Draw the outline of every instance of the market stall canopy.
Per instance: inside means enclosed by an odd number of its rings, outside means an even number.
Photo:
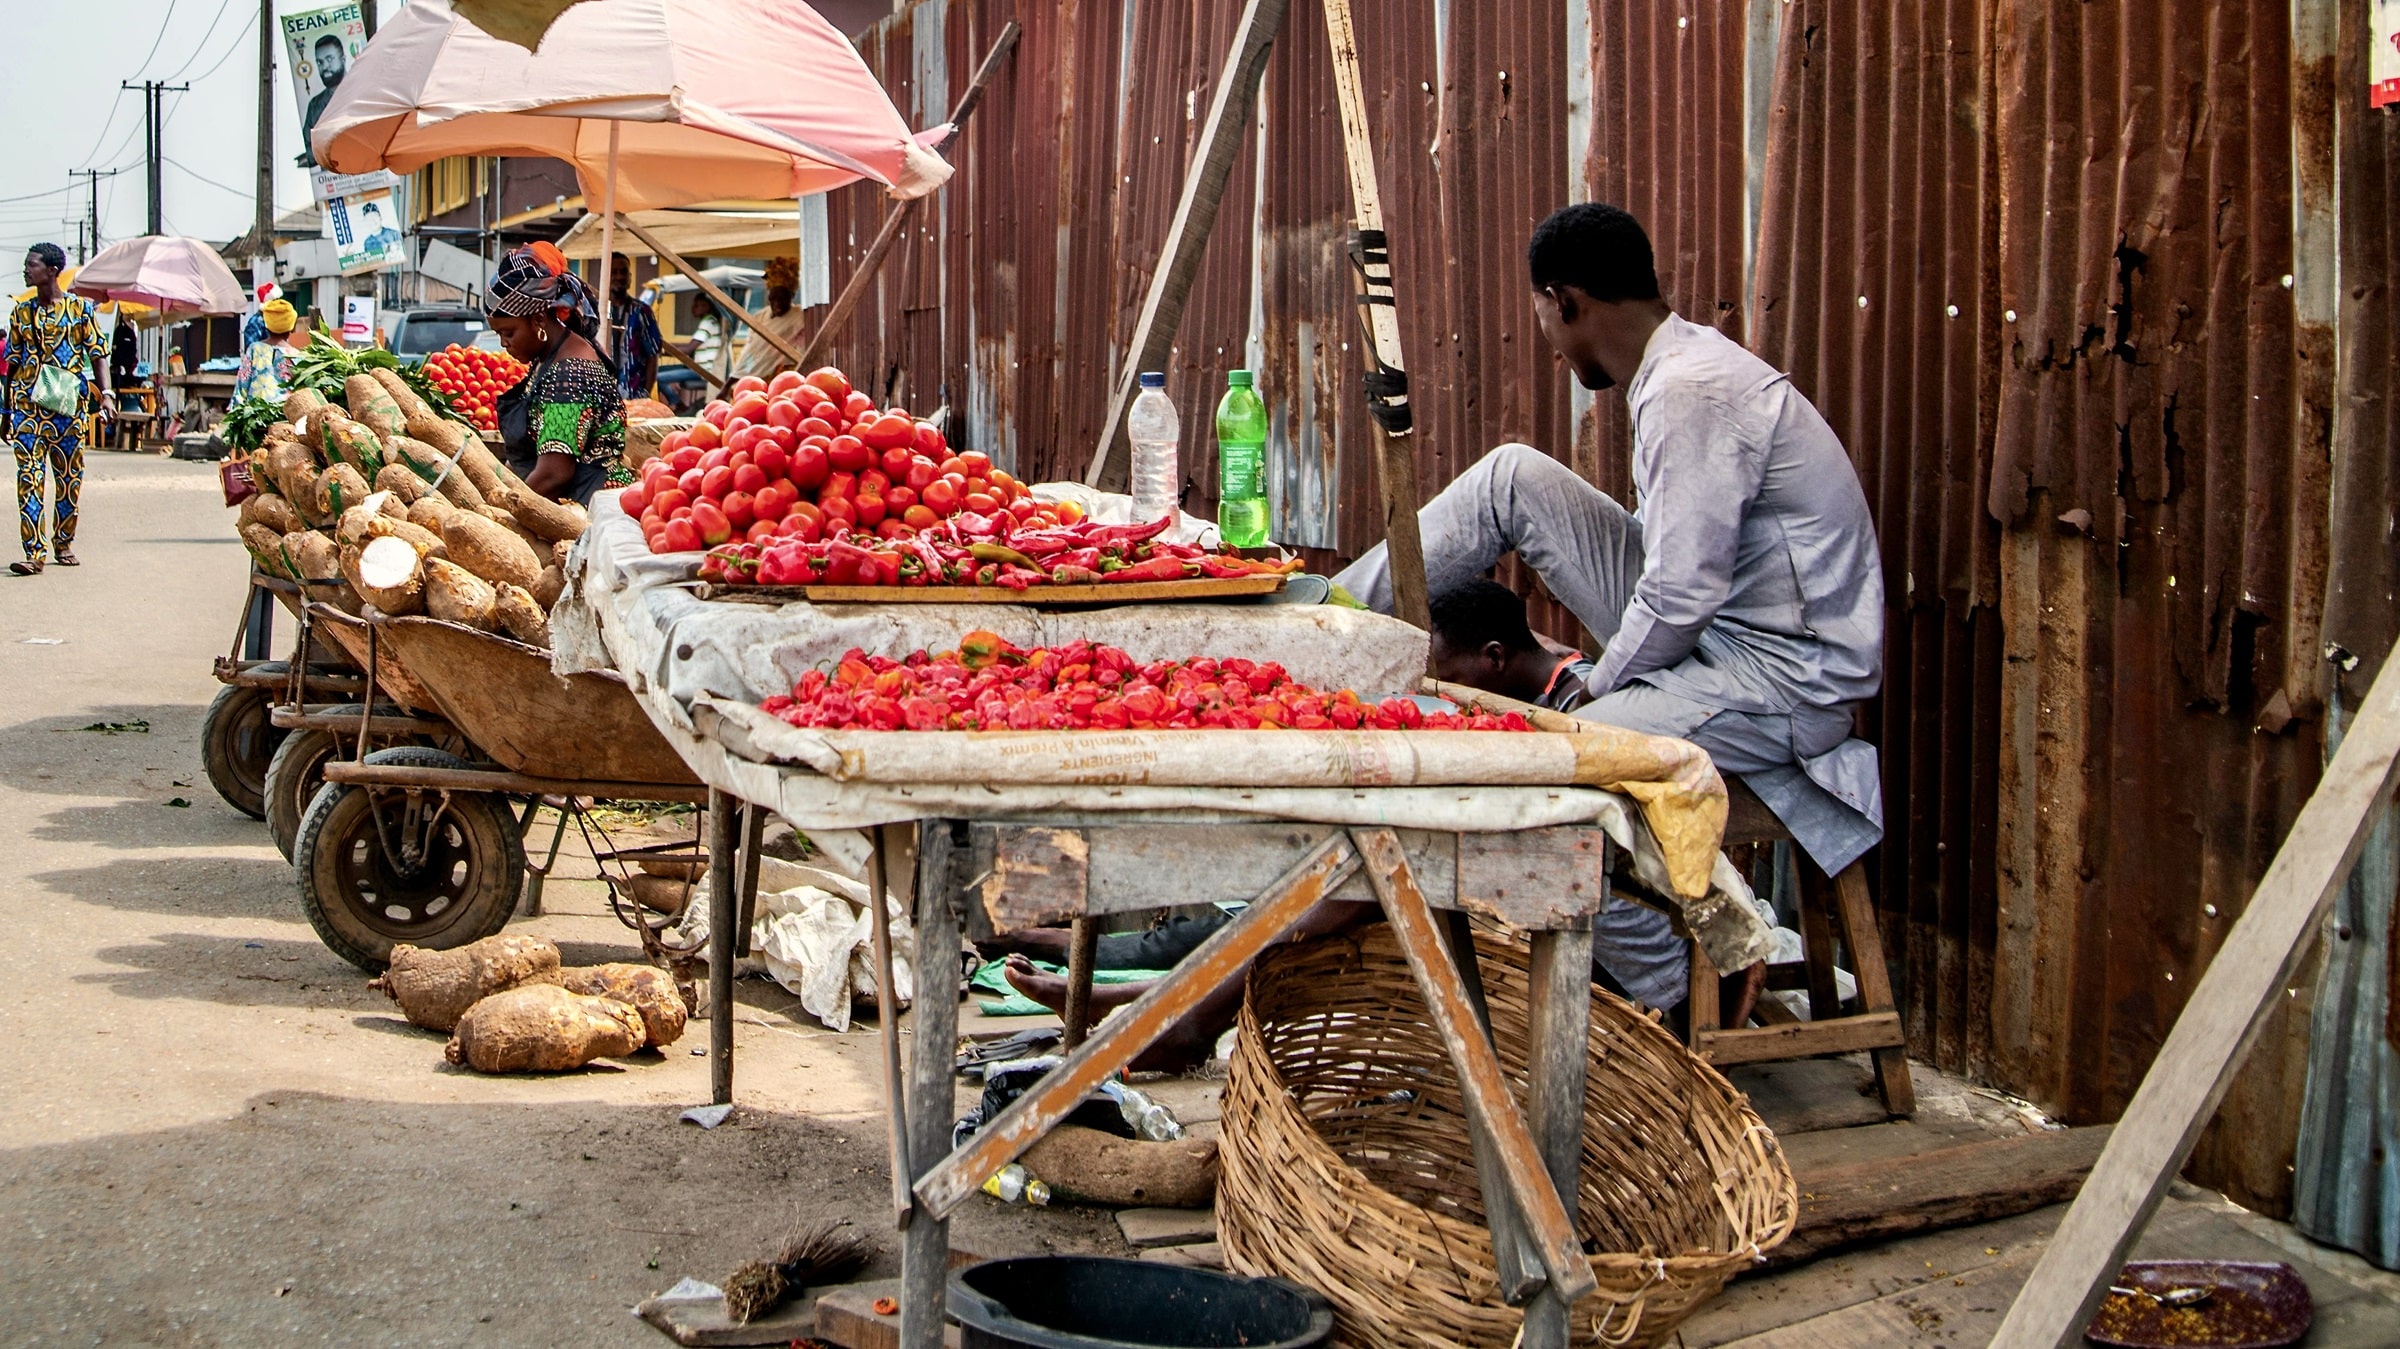
[[[244,289],[212,245],[194,238],[162,235],[140,237],[110,245],[75,273],[66,288],[76,294],[102,301],[132,302],[155,308],[171,318],[198,315],[238,315],[248,307]]]
[[[724,211],[673,209],[623,213],[655,239],[685,258],[738,258],[750,260],[797,256],[799,228],[795,204],[786,202],[779,211],[756,210]],[[562,252],[571,259],[596,259],[602,254],[602,222],[598,214],[587,214],[558,242]],[[616,252],[649,256],[649,247],[619,234]]]
[[[917,137],[847,39],[807,5],[780,0],[611,0],[573,5],[557,17],[535,52],[489,35],[453,11],[447,0],[407,0],[337,86],[310,139],[318,161],[339,173],[410,172],[446,156],[498,154],[556,158],[574,165],[588,201],[606,196],[613,126],[617,127],[615,204],[619,210],[652,209],[734,197],[789,199],[872,178],[905,200],[931,192],[949,177],[951,167],[923,143],[940,140],[941,127]]]

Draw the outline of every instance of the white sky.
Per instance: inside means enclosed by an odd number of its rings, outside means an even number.
[[[11,3],[6,3],[10,48],[0,80],[0,245],[0,285],[15,290],[17,261],[32,242],[53,240],[74,257],[76,225],[89,207],[89,190],[69,169],[123,167],[126,171],[99,184],[100,229],[103,243],[140,235],[146,224],[141,92],[119,89],[120,81],[148,78],[192,85],[189,93],[164,95],[163,215],[167,231],[221,243],[248,231],[254,212],[258,0],[77,0],[70,4]],[[274,101],[277,211],[291,210],[309,201],[307,174],[291,162],[299,150],[299,121],[290,79],[279,50]],[[322,8],[333,0],[276,0],[278,15]],[[395,12],[399,0],[384,0],[379,13]]]

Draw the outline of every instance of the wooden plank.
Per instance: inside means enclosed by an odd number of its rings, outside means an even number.
[[[1259,86],[1276,33],[1283,22],[1288,0],[1247,0],[1219,79],[1134,330],[1125,348],[1129,355],[1112,392],[1103,429],[1083,481],[1098,487],[1108,475],[1111,452],[1119,441],[1139,372],[1164,368],[1220,205],[1227,179],[1250,125]]]
[[[1483,1203],[1485,1224],[1495,1253],[1497,1278],[1503,1300],[1511,1306],[1525,1306],[1547,1287],[1546,1275],[1515,1203],[1503,1153],[1489,1131],[1470,1120],[1470,1144]],[[1444,911],[1439,929],[1445,939],[1445,957],[1457,976],[1459,988],[1472,1015],[1474,1031],[1487,1048],[1492,1041],[1488,1003],[1475,950],[1471,919],[1461,910]]]
[[[977,834],[990,833],[993,843],[993,862],[981,885],[981,900],[996,929],[1004,932],[1087,915],[1089,845],[1083,832],[1071,829],[1004,825],[993,828],[977,827]]]
[[[1875,916],[1867,892],[1863,862],[1852,861],[1832,882],[1845,947],[1851,954],[1862,1010],[1871,1015],[1891,1012],[1898,1016]],[[1915,1113],[1915,1096],[1906,1055],[1904,1030],[1900,1037],[1874,1049],[1871,1056],[1881,1096],[1891,1113],[1904,1116]]]
[[[1917,1232],[1964,1226],[2031,1211],[2071,1198],[2102,1151],[2111,1131],[2107,1125],[1971,1143],[1898,1158],[1885,1158],[1794,1173],[1800,1194],[1800,1219],[1791,1238],[1767,1255],[1770,1266],[1794,1265],[1839,1249]]]
[[[1697,1037],[1697,1051],[1712,1064],[1727,1065],[1812,1055],[1845,1053],[1903,1044],[1904,1034],[1897,1012],[1879,1012],[1840,1017],[1827,1021],[1795,1022],[1739,1030],[1702,1032]]]
[[[733,1065],[733,992],[735,953],[738,944],[736,878],[736,797],[713,788],[708,791],[707,824],[711,866],[709,872],[709,991],[712,1104],[732,1103]]]
[[[1455,967],[1448,960],[1424,897],[1415,885],[1397,837],[1389,829],[1361,829],[1351,833],[1434,1022],[1453,1061],[1471,1124],[1490,1138],[1500,1157],[1509,1192],[1555,1293],[1570,1304],[1596,1290],[1597,1284],[1531,1133],[1517,1109],[1492,1047],[1479,1031]]]
[[[729,321],[740,321],[750,326],[753,339],[762,339],[795,362],[800,361],[801,351],[776,332],[753,322],[749,311],[688,262],[628,216],[616,215],[616,223],[631,232],[659,259],[683,274],[722,310]]]
[[[1872,1094],[1872,1078],[1845,1059],[1804,1059],[1726,1067],[1721,1069],[1736,1088],[1751,1098],[1753,1106],[1780,1137],[1883,1122],[1887,1114]]]
[[[1579,1199],[1590,1020],[1590,996],[1593,936],[1586,918],[1566,930],[1539,930],[1532,937],[1529,989],[1529,1109],[1531,1125],[1546,1168],[1570,1224],[1576,1221]],[[1527,1309],[1519,1340],[1520,1349],[1563,1349],[1571,1340],[1569,1304],[1547,1288]]]
[[[875,828],[869,870],[869,884],[872,906],[872,941],[877,981],[877,1016],[885,1093],[889,1162],[891,1218],[895,1228],[905,1228],[914,1205],[909,1187],[914,1178],[909,1134],[905,1078],[900,1037],[901,1011],[892,992],[896,986],[889,913],[891,857],[901,826],[885,825]]]
[[[1099,931],[1098,919],[1079,915],[1072,920],[1067,980],[1067,997],[1062,1013],[1062,1048],[1070,1052],[1081,1045],[1087,1036],[1091,1022],[1091,996]]]
[[[1050,924],[1081,914],[1101,915],[1157,908],[1168,902],[1189,906],[1245,902],[1269,888],[1297,862],[1339,829],[1335,826],[1283,823],[1193,825],[1162,822],[1081,827],[1085,859],[1078,876],[1068,876],[1052,842],[1044,843],[1035,833],[1011,834],[1004,847],[1000,834],[1008,825],[977,825],[974,835],[994,852],[981,897],[997,932]],[[1455,835],[1404,829],[1400,837],[1430,901],[1440,908],[1454,907]],[[1373,891],[1354,871],[1326,898],[1372,903]],[[1020,846],[1029,852],[1025,859],[1010,856]]]
[[[1140,1252],[1138,1258],[1154,1262],[1188,1267],[1223,1271],[1229,1268],[1222,1246],[1217,1241],[1196,1244],[1160,1247]]]
[[[947,1149],[954,1118],[955,1093],[953,1071],[959,1001],[956,953],[960,948],[959,914],[971,853],[963,855],[954,821],[936,819],[919,822],[914,914],[918,952],[932,953],[939,964],[919,963],[911,1020],[912,1040],[907,1093],[908,1159],[894,1158],[892,1164],[911,1168],[912,1186]],[[902,1241],[902,1287],[898,1341],[901,1349],[939,1349],[946,1321],[946,1276],[952,1262],[946,1211],[930,1212],[918,1198],[905,1224]]]
[[[2053,1243],[2011,1308],[1994,1342],[2003,1349],[2055,1349],[2073,1342],[2218,1104],[2274,1004],[2279,1002],[2333,898],[2356,862],[2371,822],[2390,800],[2400,771],[2400,659],[2387,658],[2363,704],[2249,902],[2191,994]]]
[[[1116,1217],[1120,1231],[1128,1243],[1137,1249],[1214,1242],[1219,1234],[1213,1209],[1194,1209],[1149,1207],[1119,1210]]]
[[[1599,829],[1552,828],[1460,835],[1456,843],[1458,906],[1524,930],[1566,929],[1577,925],[1605,904],[1609,892],[1607,835]]]
[[[1349,836],[1338,832],[1326,838],[1272,888],[1122,1012],[1112,1017],[1062,1064],[918,1180],[913,1190],[921,1204],[916,1222],[948,1214],[992,1174],[1020,1156],[1107,1079],[1153,1043],[1200,1002],[1239,976],[1258,953],[1280,938],[1360,863]],[[945,1026],[940,1044],[941,1083],[948,1084],[952,1027]],[[947,950],[920,926],[920,950]],[[919,1026],[918,1055],[925,1061],[927,1028]],[[940,1156],[938,1137],[926,1155]],[[954,931],[946,935],[951,947],[957,945]],[[912,1143],[926,1144],[925,1137],[912,1135]]]
[[[806,586],[723,586],[705,583],[696,591],[701,599],[777,605],[801,601],[820,604],[1008,604],[1034,607],[1178,602],[1252,597],[1278,592],[1287,581],[1281,574],[1168,581],[1032,586],[1022,592],[999,587],[810,585]]]
[[[839,1286],[818,1294],[812,1309],[815,1322],[814,1339],[846,1349],[899,1349],[902,1342],[899,1313],[876,1313],[875,1306],[880,1299],[899,1299],[904,1281],[888,1279]],[[944,1328],[942,1342],[946,1349],[956,1349],[960,1342],[960,1330],[955,1324]],[[953,1269],[975,1261],[978,1257],[959,1251],[950,1262]]]

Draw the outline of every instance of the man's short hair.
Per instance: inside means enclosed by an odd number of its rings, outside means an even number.
[[[337,36],[328,34],[319,37],[313,45],[312,51],[329,46],[334,47],[338,53],[345,54],[343,41]]]
[[[1453,650],[1474,650],[1496,641],[1510,654],[1540,649],[1528,625],[1522,598],[1508,588],[1488,579],[1477,579],[1462,584],[1433,597],[1430,606],[1431,629]]]
[[[65,266],[65,255],[63,249],[54,243],[41,242],[33,245],[27,250],[29,254],[37,258],[47,267],[55,271],[63,270]]]
[[[1638,220],[1620,207],[1599,203],[1580,203],[1557,210],[1536,227],[1529,242],[1527,257],[1532,286],[1538,290],[1556,286],[1573,286],[1599,302],[1660,299],[1652,246]]]

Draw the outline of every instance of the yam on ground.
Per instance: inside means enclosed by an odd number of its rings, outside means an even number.
[[[262,491],[246,499],[242,504],[237,520],[237,529],[254,524],[264,525],[280,535],[307,528],[306,521],[287,499],[274,491]]]
[[[393,537],[407,541],[423,557],[449,557],[447,547],[438,533],[405,519],[393,519],[388,516],[378,516],[366,522],[365,531],[366,539]]]
[[[557,983],[571,993],[611,999],[635,1008],[644,1023],[647,1047],[658,1048],[673,1044],[684,1032],[691,1009],[684,1003],[669,972],[651,965],[613,963],[589,967],[563,967],[558,973]]]
[[[346,461],[327,468],[319,478],[316,501],[319,516],[329,520],[337,520],[348,508],[362,503],[371,493],[365,476],[360,469]]]
[[[441,531],[442,521],[458,512],[459,508],[437,492],[422,497],[409,508],[408,521],[438,535]]]
[[[469,1008],[485,997],[531,980],[554,978],[561,965],[557,947],[542,937],[502,933],[452,950],[432,950],[404,944],[393,947],[386,972],[367,985],[390,996],[410,1023],[441,1032],[453,1031]]]
[[[326,400],[313,389],[295,389],[287,394],[282,406],[283,419],[293,423],[299,423],[312,413],[327,406]]]
[[[406,418],[400,406],[383,384],[367,373],[347,377],[344,384],[344,400],[351,416],[375,434],[379,442],[406,433]]]
[[[485,631],[495,631],[497,594],[492,584],[453,562],[442,559],[426,559],[423,563],[426,612],[432,617]]]
[[[670,916],[679,916],[688,908],[696,887],[695,881],[667,875],[639,874],[627,878],[622,884],[626,892],[643,908]]]
[[[514,533],[480,513],[462,510],[451,513],[442,523],[442,537],[448,548],[450,560],[488,581],[528,588],[538,577],[543,565],[535,550]]]
[[[405,423],[408,418],[435,415],[432,409],[396,370],[377,368],[367,372],[390,395],[403,418],[402,426],[396,434],[405,434]]]
[[[529,589],[534,602],[546,613],[555,608],[565,588],[565,574],[559,566],[554,565],[545,568]]]
[[[1058,1198],[1121,1207],[1205,1208],[1212,1204],[1219,1170],[1216,1141],[1187,1139],[1169,1142],[1128,1139],[1082,1126],[1068,1125],[1055,1129],[1020,1158],[1027,1170],[1047,1183]]]
[[[405,429],[408,436],[433,448],[446,456],[455,456],[465,444],[476,441],[475,433],[468,426],[433,415],[429,410],[426,414],[408,416]]]
[[[334,543],[322,534],[311,529],[286,534],[282,540],[283,550],[292,562],[300,580],[313,582],[333,581],[341,578],[340,558]]]
[[[551,648],[551,633],[546,613],[525,587],[503,583],[496,586],[495,616],[501,631],[525,644],[547,650]]]
[[[642,1048],[649,1035],[640,1011],[625,1002],[575,993],[555,984],[538,983],[507,989],[477,1001],[460,1019],[444,1053],[448,1061],[488,1073],[571,1070],[599,1058],[629,1055]]]
[[[424,612],[425,602],[423,568],[427,563],[407,541],[391,538],[376,538],[359,548],[343,548],[341,556],[343,576],[364,601],[386,615],[405,616]]]
[[[401,462],[393,461],[385,464],[370,485],[377,490],[391,492],[400,502],[404,511],[434,489],[411,468]]]
[[[240,533],[246,548],[262,571],[269,575],[292,580],[299,579],[297,567],[284,548],[283,539],[287,536],[279,533],[262,524],[253,524],[240,528]]]
[[[387,446],[395,458],[405,461],[429,484],[437,485],[440,493],[455,505],[467,509],[479,508],[486,503],[471,481],[456,468],[452,458],[434,446],[413,437],[401,437]]]

